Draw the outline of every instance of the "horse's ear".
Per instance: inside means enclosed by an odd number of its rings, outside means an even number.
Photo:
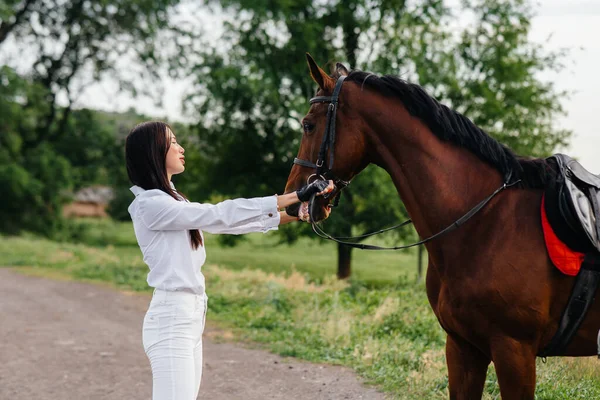
[[[345,66],[341,63],[336,63],[336,72],[340,75],[344,76],[348,76],[349,72]]]
[[[310,54],[306,52],[306,56],[311,76],[321,89],[325,91],[332,91],[335,85],[335,81],[325,72],[318,66]]]

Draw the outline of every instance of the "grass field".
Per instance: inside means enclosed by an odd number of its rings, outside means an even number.
[[[209,319],[223,328],[232,339],[252,343],[286,356],[350,366],[369,382],[388,392],[393,399],[443,399],[448,397],[444,347],[445,336],[428,305],[423,284],[416,284],[416,253],[373,252],[357,251],[353,252],[353,278],[348,283],[335,280],[335,246],[305,239],[292,246],[278,245],[276,235],[252,234],[248,240],[233,248],[219,246],[214,237],[207,235],[208,262],[203,269],[206,276],[209,299]],[[0,237],[0,265],[19,267],[23,272],[60,278],[96,281],[138,291],[149,291],[145,281],[147,267],[143,264],[130,224],[120,224],[107,221],[83,221],[72,236],[80,243],[59,243],[32,236]],[[538,362],[537,399],[600,399],[600,362],[593,358],[582,359],[549,359],[546,364]],[[490,367],[484,399],[500,399],[493,367]]]

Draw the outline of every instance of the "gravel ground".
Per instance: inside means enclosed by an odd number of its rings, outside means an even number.
[[[99,285],[47,279],[23,275],[8,268],[0,268],[0,400],[35,399],[72,400],[114,399],[151,399],[151,374],[149,364],[141,344],[141,322],[151,296],[125,293]],[[215,400],[243,399],[247,400],[280,399],[385,399],[384,395],[372,388],[364,387],[352,371],[342,367],[312,364],[284,358],[264,351],[246,348],[238,344],[220,343],[212,339],[224,334],[208,324],[205,332],[204,355],[204,372],[199,398]]]

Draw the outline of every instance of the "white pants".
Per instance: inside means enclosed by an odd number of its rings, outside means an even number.
[[[143,322],[143,343],[144,349],[150,361],[153,378],[153,400],[195,400],[199,393],[202,371],[202,334],[204,329],[207,304],[207,295],[197,295],[189,292],[177,291],[167,291],[155,289],[150,305]]]

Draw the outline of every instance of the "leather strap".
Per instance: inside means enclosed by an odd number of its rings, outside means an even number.
[[[561,317],[557,331],[547,346],[538,353],[538,357],[559,356],[563,355],[567,347],[570,343],[579,328],[585,317],[589,308],[593,302],[600,283],[600,253],[594,252],[586,254],[579,273],[578,274],[566,307]]]
[[[341,239],[349,239],[362,238],[370,236],[403,226],[413,221],[409,220],[401,224],[379,231],[352,238],[338,238],[331,236],[322,230],[312,218],[314,214],[315,196],[311,197],[309,204],[309,209],[310,221],[314,232],[322,238],[334,241],[338,243],[365,250],[400,250],[420,245],[428,242],[447,233],[451,232],[457,229],[471,218],[493,199],[497,194],[506,189],[519,183],[520,180],[508,184],[504,184],[458,219],[448,226],[437,233],[427,238],[412,244],[392,247],[384,247],[366,244],[362,244],[348,241]]]

